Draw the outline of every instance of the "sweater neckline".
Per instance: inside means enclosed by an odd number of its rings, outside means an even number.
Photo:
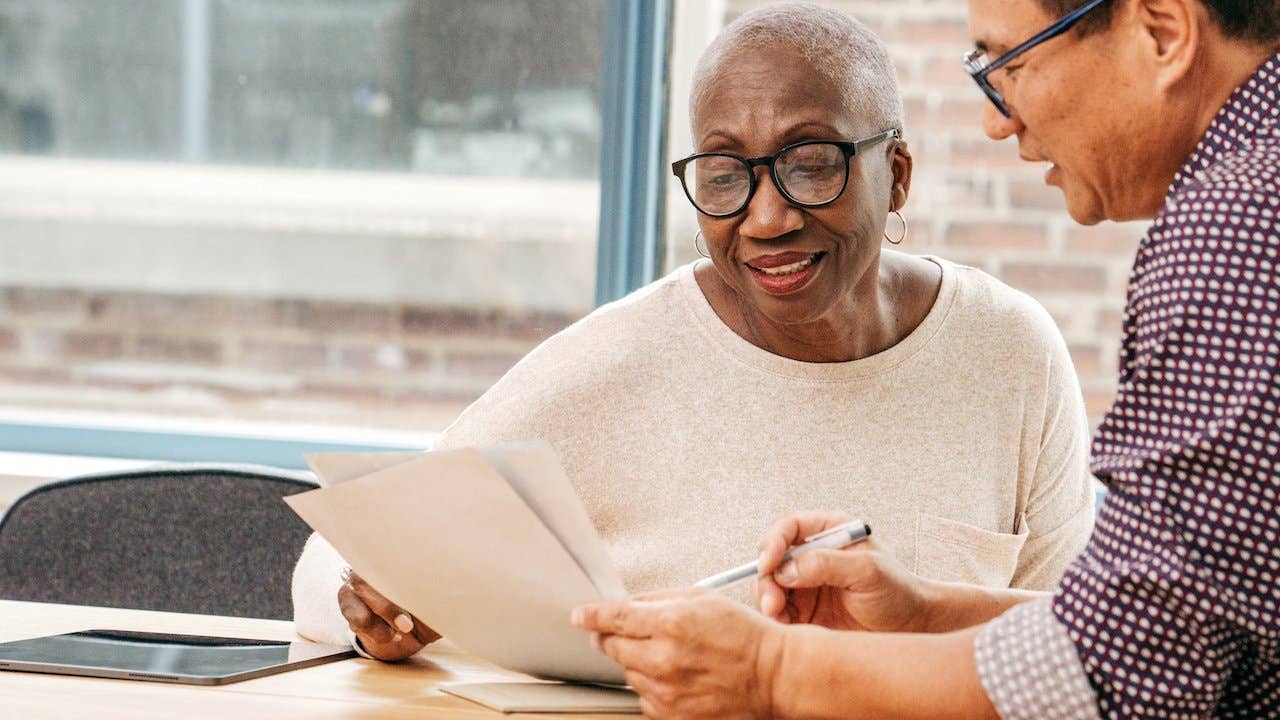
[[[704,295],[695,276],[695,269],[707,260],[696,261],[679,268],[677,283],[699,329],[713,345],[739,362],[770,374],[821,382],[835,382],[865,377],[892,369],[922,350],[938,332],[952,307],[957,289],[956,273],[953,264],[934,256],[920,256],[938,265],[941,271],[941,281],[934,303],[922,321],[904,338],[896,344],[878,353],[852,361],[824,363],[805,362],[777,355],[755,345],[738,335],[721,320]]]

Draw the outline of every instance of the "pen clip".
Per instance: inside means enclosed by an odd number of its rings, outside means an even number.
[[[848,532],[853,528],[861,526],[863,524],[861,520],[852,520],[804,538],[804,542],[807,543],[844,532]]]

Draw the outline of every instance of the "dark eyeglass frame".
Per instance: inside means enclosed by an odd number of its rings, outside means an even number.
[[[973,50],[963,56],[963,64],[966,71],[1004,117],[1009,118],[1012,114],[1002,94],[990,82],[989,75],[1022,54],[1044,42],[1065,33],[1089,13],[1108,0],[1094,0],[1067,14],[1034,36],[989,63],[983,63],[986,53],[982,48]]]
[[[672,171],[680,181],[686,196],[698,212],[713,218],[727,218],[743,212],[749,205],[759,184],[755,167],[767,166],[774,186],[789,203],[803,208],[818,208],[831,204],[840,198],[847,187],[849,176],[848,164],[850,159],[866,148],[890,139],[901,139],[901,133],[896,129],[890,129],[864,139],[855,141],[819,140],[808,140],[785,146],[770,156],[744,157],[732,153],[722,152],[697,153],[672,163]],[[778,156],[798,147],[817,144],[833,145],[841,150],[844,156],[844,180],[840,189],[830,200],[814,203],[801,202],[791,195],[777,176],[775,162]],[[685,166],[702,157],[727,157],[743,163],[746,167],[749,180],[749,189],[741,206],[733,211],[719,214],[707,212],[698,205],[688,187],[684,175]]]

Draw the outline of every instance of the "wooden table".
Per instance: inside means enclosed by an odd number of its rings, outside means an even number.
[[[441,692],[439,686],[452,683],[530,679],[466,654],[442,640],[404,663],[389,664],[363,659],[347,660],[227,685],[210,687],[0,671],[0,717],[39,720],[47,718],[100,718],[104,720],[144,718],[215,718],[219,720],[292,719],[369,719],[406,720],[445,718],[606,719],[618,720],[619,715],[502,714]],[[0,642],[95,628],[102,628],[284,640],[297,640],[290,622],[10,601],[0,601]]]

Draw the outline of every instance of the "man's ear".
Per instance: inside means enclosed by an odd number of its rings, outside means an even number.
[[[891,165],[893,176],[889,212],[900,210],[906,203],[910,191],[913,168],[913,158],[904,139],[896,142],[891,160]]]
[[[1139,34],[1144,60],[1150,62],[1157,90],[1165,91],[1182,81],[1193,69],[1199,55],[1205,24],[1212,22],[1200,0],[1136,0],[1131,10]]]

